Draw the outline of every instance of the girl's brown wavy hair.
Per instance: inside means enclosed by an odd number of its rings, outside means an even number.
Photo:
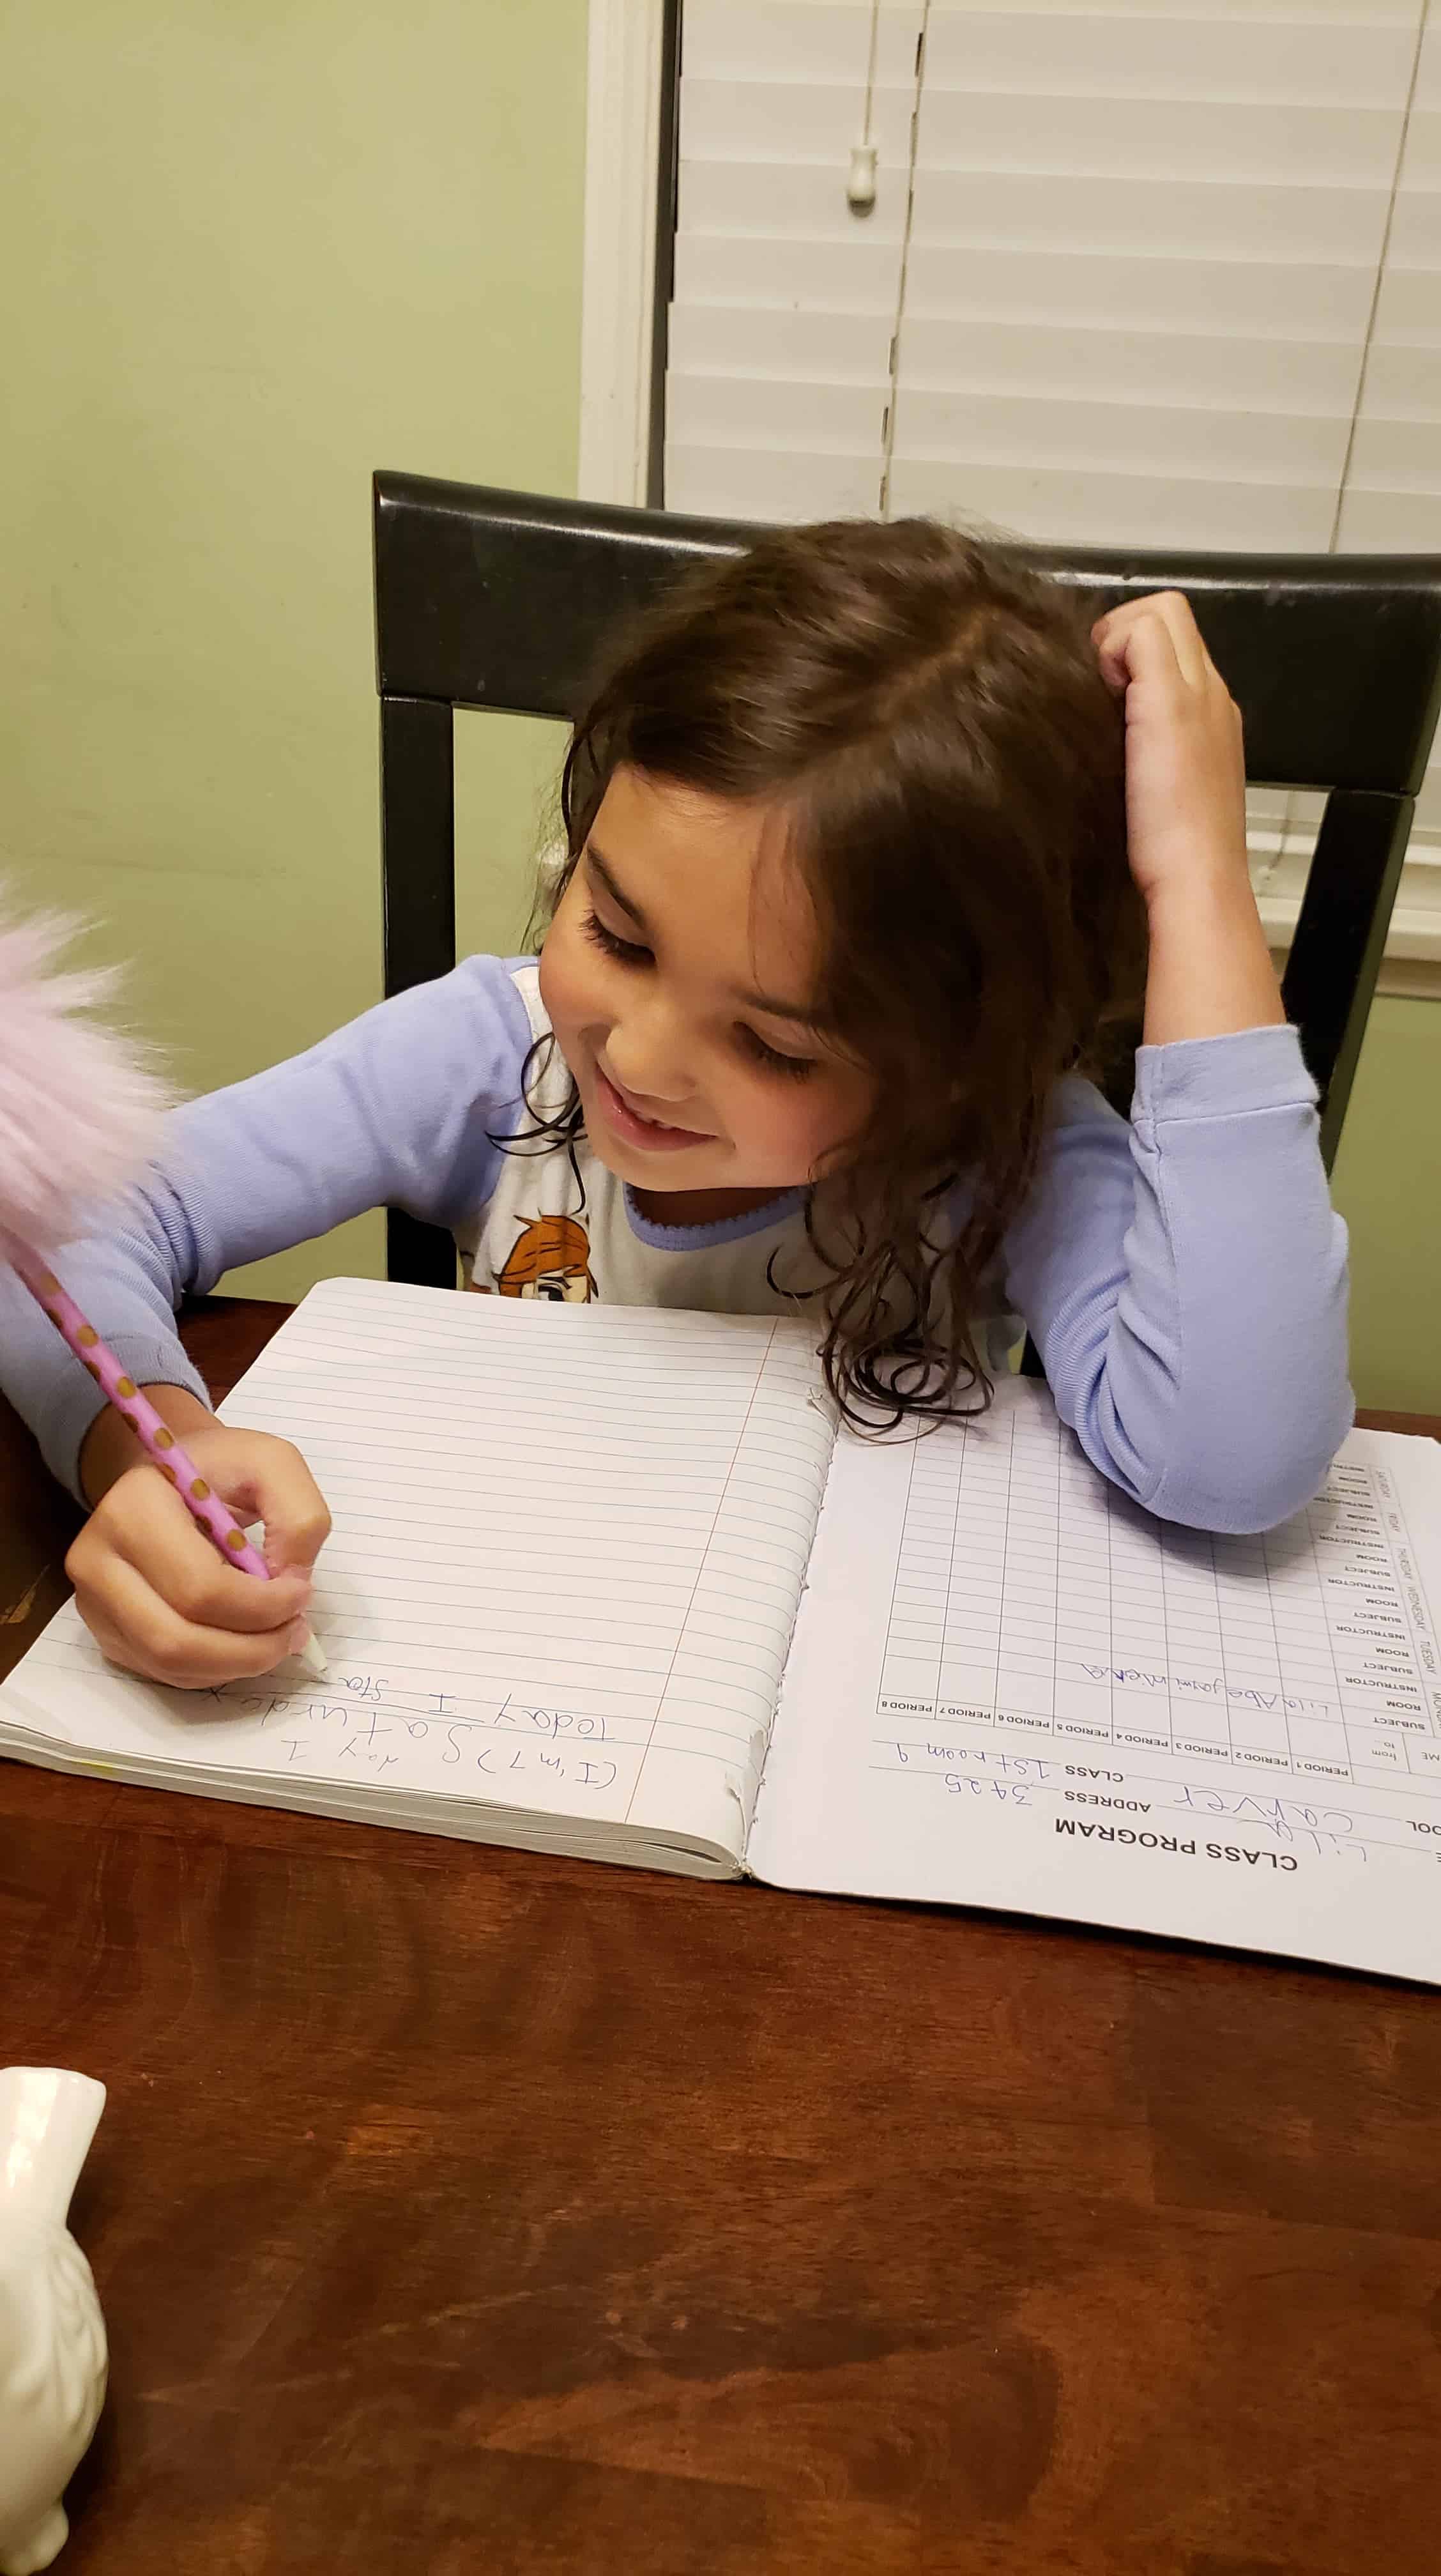
[[[568,858],[534,925],[545,928],[581,854],[610,779],[622,763],[716,797],[781,805],[820,933],[817,1009],[875,1082],[866,1124],[818,1179],[805,1218],[829,1317],[822,1354],[831,1394],[857,1427],[984,1408],[992,1394],[977,1338],[977,1316],[995,1294],[1002,1242],[1035,1174],[1049,1099],[1063,1072],[1098,1069],[1105,1029],[1134,1006],[1143,973],[1143,920],[1126,861],[1123,714],[1099,675],[1086,604],[1028,568],[1020,550],[919,520],[832,522],[778,532],[687,577],[619,635],[574,730],[560,786]],[[572,1142],[581,1119],[577,1100],[533,1133]]]

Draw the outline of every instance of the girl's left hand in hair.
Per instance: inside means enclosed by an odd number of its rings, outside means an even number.
[[[1104,678],[1125,703],[1128,848],[1132,873],[1148,905],[1161,892],[1215,880],[1246,883],[1245,776],[1241,716],[1201,637],[1188,602],[1179,592],[1165,592],[1129,601],[1101,618],[1091,631]]]

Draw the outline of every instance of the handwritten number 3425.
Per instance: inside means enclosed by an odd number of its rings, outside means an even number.
[[[1026,1786],[985,1779],[947,1772],[944,1784],[951,1795],[970,1794],[977,1797],[990,1796],[1003,1802],[1027,1808],[1031,1802]]]

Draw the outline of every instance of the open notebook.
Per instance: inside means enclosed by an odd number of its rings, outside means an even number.
[[[289,1435],[308,1456],[335,1514],[314,1613],[332,1676],[320,1687],[298,1671],[204,1696],[166,1691],[112,1671],[67,1606],[0,1689],[0,1753],[66,1769],[496,1842],[802,1888],[998,1907],[1249,1946],[1441,1981],[1441,1449],[1426,1441],[1353,1433],[1315,1505],[1267,1537],[1214,1538],[1154,1522],[1096,1476],[1039,1387],[1010,1381],[982,1422],[875,1444],[836,1427],[806,1328],[784,1321],[501,1300],[339,1279],[313,1290],[222,1408],[224,1419]]]

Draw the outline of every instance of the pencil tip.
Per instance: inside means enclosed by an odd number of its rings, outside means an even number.
[[[315,1679],[324,1679],[328,1677],[329,1669],[328,1661],[313,1633],[307,1637],[304,1647],[300,1649],[298,1658]]]

